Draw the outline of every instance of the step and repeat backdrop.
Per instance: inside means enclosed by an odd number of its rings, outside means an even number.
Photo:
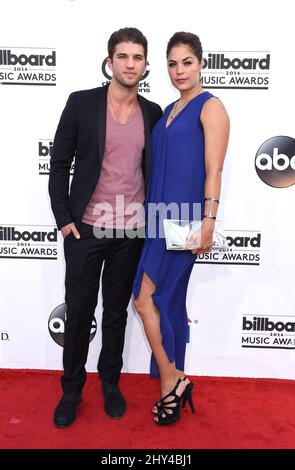
[[[106,63],[108,38],[114,30],[127,26],[139,27],[149,40],[148,71],[140,83],[139,92],[146,98],[158,102],[163,108],[178,97],[168,78],[165,56],[167,42],[174,32],[182,30],[194,32],[200,36],[204,48],[203,86],[223,101],[231,120],[231,135],[224,169],[219,217],[223,224],[229,244],[228,251],[215,251],[198,258],[191,276],[187,298],[189,337],[186,360],[187,372],[196,375],[254,377],[295,378],[295,358],[294,253],[295,154],[293,28],[290,1],[281,1],[279,12],[269,1],[249,2],[241,7],[235,1],[187,2],[164,1],[157,4],[114,0],[106,3],[94,0],[1,1],[0,64],[0,283],[0,367],[5,368],[61,369],[64,323],[65,319],[63,242],[52,215],[48,193],[48,178],[54,133],[69,92],[106,85],[112,77]],[[139,319],[130,304],[124,355],[124,372],[148,372],[150,352]],[[101,343],[101,298],[100,294],[91,333],[87,370],[95,371]]]

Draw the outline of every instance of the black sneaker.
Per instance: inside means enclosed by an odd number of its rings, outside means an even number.
[[[76,415],[76,409],[80,402],[82,397],[82,393],[64,393],[54,412],[54,423],[56,427],[60,428],[64,428],[74,422]]]
[[[119,389],[118,385],[109,383],[110,382],[102,381],[102,391],[104,398],[104,409],[106,414],[112,418],[118,418],[122,417],[125,413],[126,409],[126,402],[124,398]]]

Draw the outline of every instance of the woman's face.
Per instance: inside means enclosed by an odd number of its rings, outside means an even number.
[[[202,67],[202,64],[194,54],[191,48],[184,44],[180,44],[171,48],[167,61],[168,69],[169,76],[172,83],[179,91],[188,91],[194,88],[199,85],[200,71]]]

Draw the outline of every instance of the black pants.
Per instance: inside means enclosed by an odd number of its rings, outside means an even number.
[[[115,238],[111,236],[99,239],[94,236],[92,226],[82,223],[79,230],[81,238],[76,240],[71,232],[64,240],[64,249],[66,265],[66,276],[65,280],[67,313],[65,325],[63,362],[64,374],[61,381],[64,392],[77,392],[81,391],[86,381],[86,364],[89,346],[90,332],[97,302],[102,265],[104,264],[102,275],[102,293],[103,303],[102,326],[102,346],[98,363],[98,371],[101,379],[116,384],[119,379],[123,362],[122,357],[127,316],[127,309],[131,295],[132,286],[143,243],[143,238]]]

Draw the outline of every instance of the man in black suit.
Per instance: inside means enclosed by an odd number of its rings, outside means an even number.
[[[96,306],[101,271],[103,265],[102,278],[103,312],[102,317],[102,346],[98,363],[98,371],[101,378],[105,412],[114,419],[124,415],[126,404],[118,385],[123,362],[122,357],[128,305],[133,281],[143,242],[142,236],[128,236],[137,228],[142,235],[144,217],[131,218],[125,204],[123,214],[116,204],[118,196],[125,198],[128,207],[142,206],[148,183],[150,160],[150,132],[162,114],[161,108],[138,94],[138,84],[146,69],[147,63],[147,40],[137,28],[124,28],[113,33],[108,42],[108,65],[113,74],[110,85],[72,93],[69,97],[56,132],[52,153],[49,186],[52,209],[58,226],[64,238],[64,249],[66,265],[65,292],[67,315],[65,327],[63,361],[64,373],[61,379],[63,395],[54,412],[55,426],[64,428],[74,421],[86,379],[85,365],[87,360],[90,332]],[[75,166],[73,179],[69,190],[69,171],[75,154]]]

